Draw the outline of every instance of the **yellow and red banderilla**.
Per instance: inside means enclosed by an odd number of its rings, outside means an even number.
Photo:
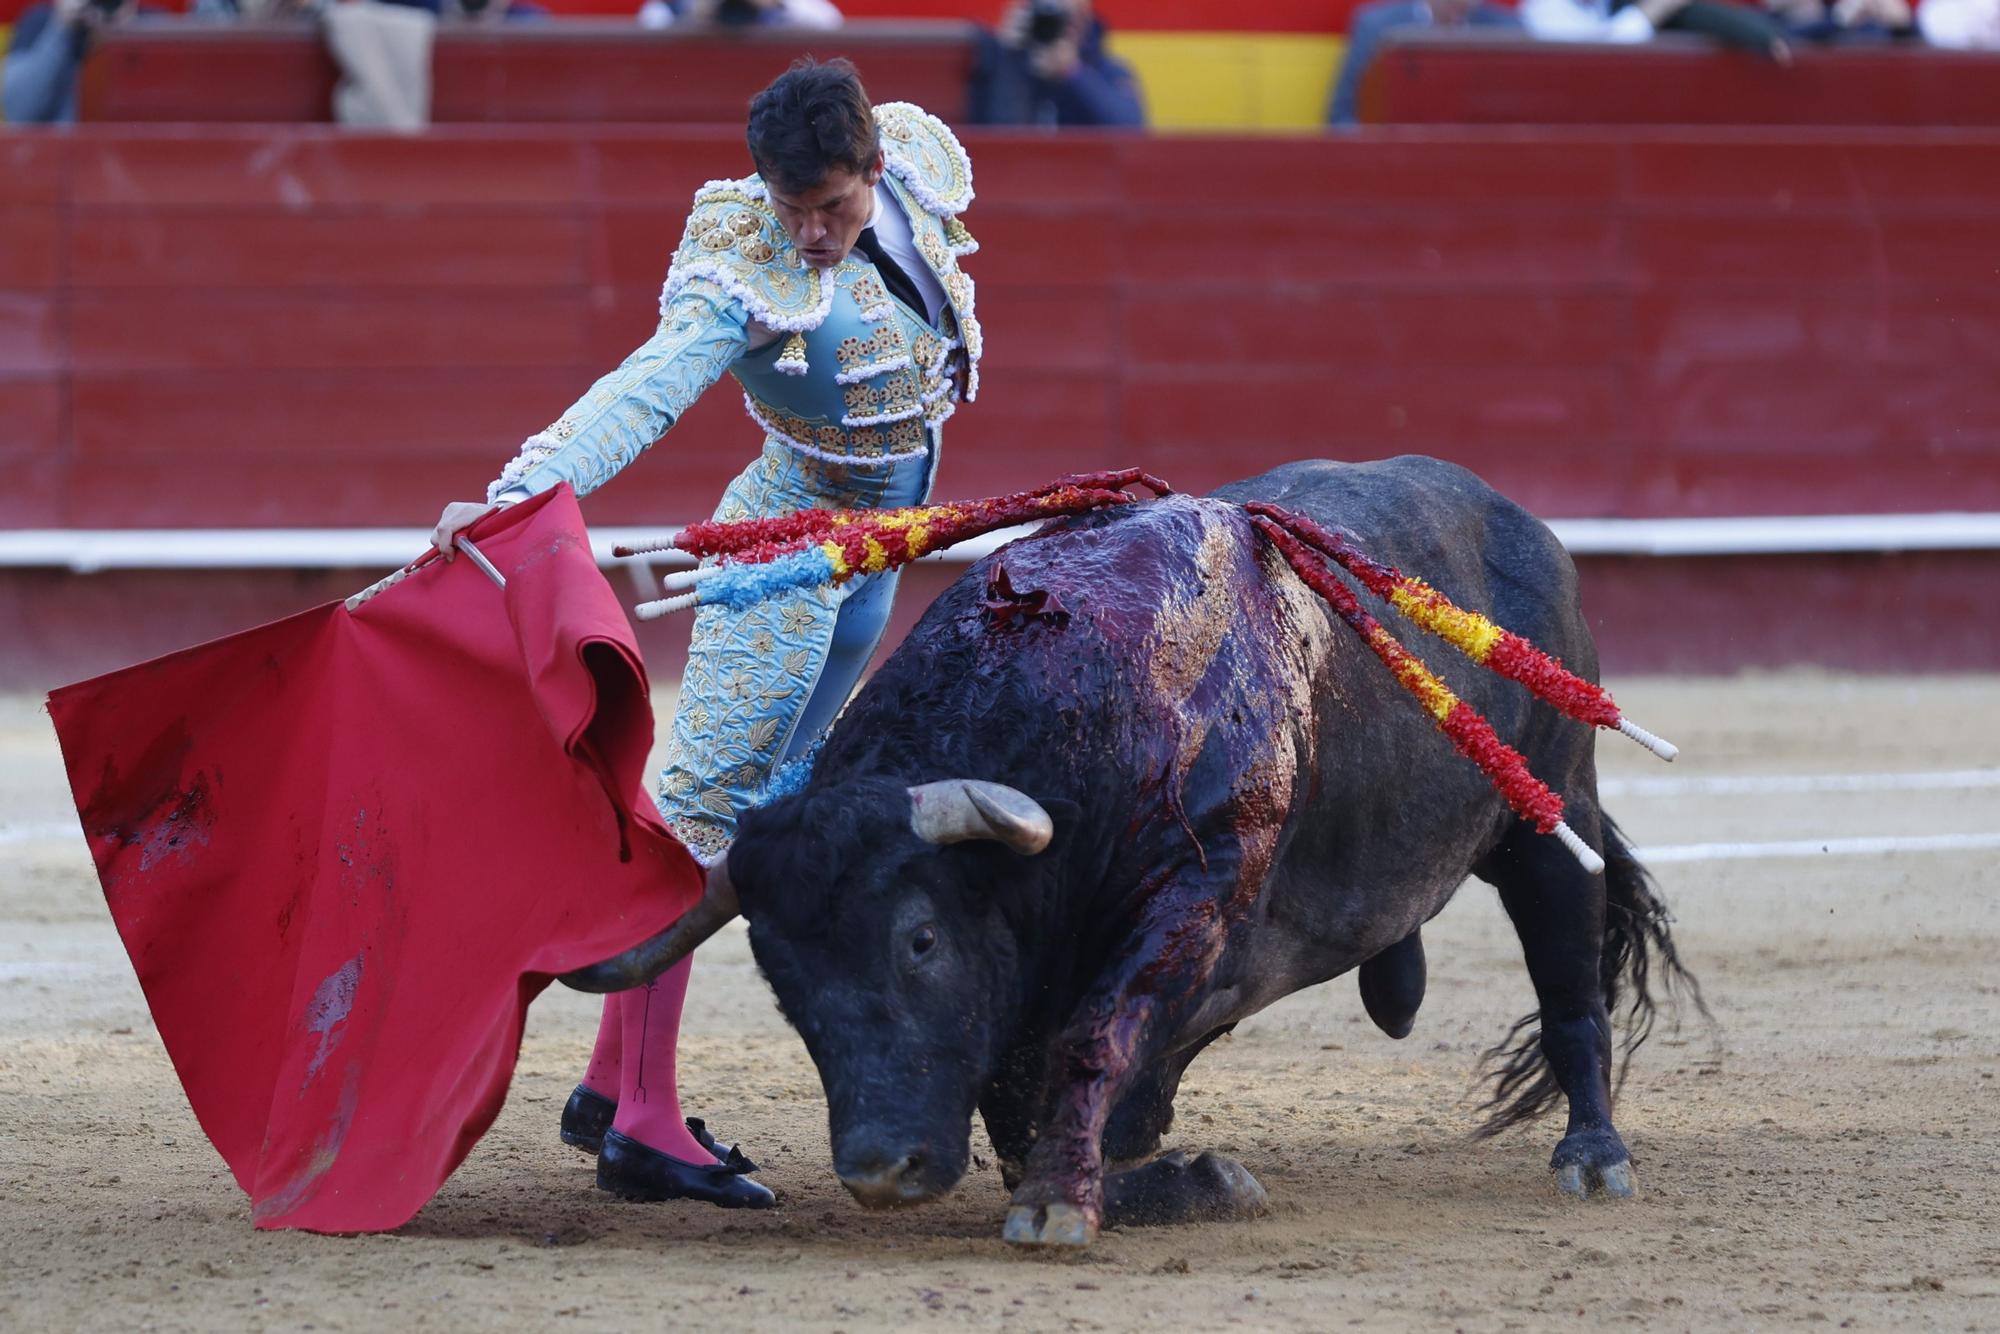
[[[1542,833],[1555,835],[1592,874],[1603,871],[1604,861],[1563,821],[1563,800],[1530,772],[1523,757],[1499,738],[1488,721],[1401,644],[1325,564],[1334,563],[1416,625],[1449,641],[1476,663],[1524,686],[1574,720],[1623,733],[1667,761],[1678,753],[1674,746],[1626,718],[1602,687],[1577,676],[1525,638],[1455,604],[1429,584],[1383,564],[1309,517],[1255,501],[1245,506],[1254,524],[1302,578],[1355,631],[1461,752],[1483,770],[1512,809]],[[1071,475],[1042,487],[997,498],[875,511],[809,509],[778,517],[693,524],[661,542],[617,547],[618,556],[666,552],[716,563],[666,576],[667,598],[641,604],[635,613],[646,620],[701,605],[747,607],[785,589],[844,583],[857,575],[891,570],[967,539],[1023,523],[1133,503],[1124,488],[1143,484],[1157,496],[1173,494],[1168,484],[1136,468]]]
[[[857,575],[891,570],[956,543],[1015,525],[1134,502],[1123,488],[1143,484],[1157,496],[1172,494],[1167,484],[1139,469],[1074,474],[1030,491],[980,500],[882,510],[805,510],[778,517],[694,524],[661,542],[616,548],[620,557],[669,550],[718,562],[668,575],[663,583],[672,596],[640,605],[634,613],[646,620],[702,605],[750,606],[785,589],[841,584]]]

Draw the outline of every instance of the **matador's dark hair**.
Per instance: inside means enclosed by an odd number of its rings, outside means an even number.
[[[879,150],[879,137],[872,109],[854,64],[841,57],[821,63],[807,56],[797,61],[751,101],[746,137],[751,158],[761,177],[787,191],[809,190],[819,185],[833,168],[841,167],[860,175],[872,165]]]

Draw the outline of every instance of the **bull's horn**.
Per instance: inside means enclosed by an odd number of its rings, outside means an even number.
[[[599,995],[644,986],[687,957],[739,913],[738,897],[723,859],[716,862],[708,871],[704,895],[700,901],[658,934],[606,960],[560,975],[558,980],[576,990]]]
[[[940,845],[975,839],[994,839],[1027,856],[1040,852],[1049,845],[1054,833],[1052,819],[1040,804],[1019,790],[1002,784],[958,778],[909,787],[912,804],[911,826],[916,834],[927,842]]]

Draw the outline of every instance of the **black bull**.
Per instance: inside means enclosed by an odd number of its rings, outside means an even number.
[[[1564,1190],[1631,1194],[1631,1164],[1611,1120],[1612,1012],[1623,988],[1632,1008],[1627,1050],[1651,1021],[1648,962],[1681,976],[1659,899],[1598,803],[1593,734],[1405,623],[1398,633],[1567,801],[1567,822],[1608,861],[1598,876],[1513,814],[1375,658],[1251,527],[1241,503],[1261,499],[1305,514],[1534,641],[1590,680],[1598,667],[1568,556],[1545,526],[1459,467],[1411,456],[1375,464],[1293,463],[1200,499],[1176,497],[1059,522],[982,560],[945,592],[839,719],[804,790],[746,814],[727,863],[757,961],[818,1067],[828,1096],[835,1170],[865,1204],[912,1202],[942,1196],[966,1171],[972,1113],[982,1114],[1013,1195],[1004,1235],[1016,1242],[1083,1245],[1100,1225],[1228,1216],[1259,1208],[1264,1192],[1240,1165],[1213,1154],[1155,1159],[1183,1071],[1205,1044],[1283,996],[1357,969],[1367,1011],[1393,1037],[1408,1033],[1425,986],[1421,930],[1470,874],[1495,885],[1520,937],[1539,1005],[1501,1058],[1490,1129],[1535,1115],[1566,1094],[1570,1120],[1552,1162]],[[941,838],[913,808],[968,779],[1007,785],[963,806],[975,826]]]

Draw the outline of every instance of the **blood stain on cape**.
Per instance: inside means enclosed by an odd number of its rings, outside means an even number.
[[[309,1085],[317,1076],[339,1042],[338,1030],[345,1024],[356,997],[366,951],[347,961],[321,981],[308,1005],[304,1016],[306,1029],[317,1041],[305,1073],[305,1084]]]

